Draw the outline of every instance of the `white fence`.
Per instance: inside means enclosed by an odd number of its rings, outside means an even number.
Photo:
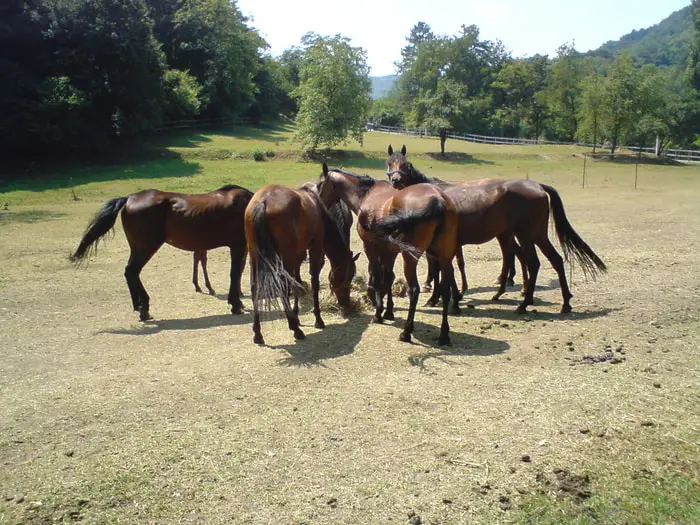
[[[488,136],[473,134],[449,134],[446,136],[450,139],[466,141],[477,143],[500,145],[572,145],[584,147],[593,147],[593,144],[581,142],[567,142],[501,137]],[[366,129],[386,133],[406,135],[430,137],[437,138],[437,136],[429,132],[425,129],[405,128],[379,125],[368,123]],[[700,162],[700,151],[696,150],[684,150],[671,149],[662,151],[661,155],[681,161],[687,161]],[[654,148],[640,148],[636,146],[625,146],[626,149],[636,151],[642,150],[643,153],[655,153]],[[603,148],[603,145],[595,145],[596,148]]]

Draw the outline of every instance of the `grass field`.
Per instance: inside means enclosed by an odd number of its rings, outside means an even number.
[[[301,320],[308,340],[295,342],[284,320],[275,317],[262,323],[267,347],[253,345],[250,315],[231,317],[227,309],[228,263],[225,249],[211,252],[209,269],[218,297],[195,294],[191,282],[191,255],[165,246],[142,273],[155,321],[141,325],[131,308],[123,273],[128,251],[121,227],[88,267],[77,271],[67,261],[91,215],[109,199],[150,187],[187,192],[207,191],[230,182],[256,189],[269,181],[293,185],[318,178],[321,162],[301,160],[289,129],[282,128],[170,135],[148,145],[138,160],[109,164],[33,168],[22,181],[12,172],[0,188],[0,523],[259,523],[282,524],[700,523],[700,270],[700,167],[641,163],[635,191],[635,165],[628,160],[587,162],[586,189],[581,188],[583,149],[561,146],[487,146],[447,141],[448,160],[432,154],[440,145],[434,140],[366,133],[364,145],[352,144],[329,156],[332,164],[382,177],[387,144],[407,145],[410,159],[423,171],[451,180],[494,177],[535,179],[558,188],[573,226],[610,267],[599,282],[586,282],[577,267],[571,274],[574,313],[560,316],[561,297],[554,271],[543,261],[534,311],[525,316],[514,315],[520,289],[511,289],[498,304],[489,301],[501,260],[496,242],[466,249],[467,270],[473,290],[465,297],[474,307],[451,319],[453,345],[438,348],[439,308],[418,307],[414,345],[398,342],[408,300],[397,299],[397,322],[374,326],[365,311],[347,318],[325,311],[326,330],[315,330],[307,299]],[[262,163],[251,160],[255,149],[273,154]],[[244,283],[244,303],[250,308],[249,289]]]

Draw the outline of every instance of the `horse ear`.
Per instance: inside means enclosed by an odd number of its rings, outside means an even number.
[[[361,255],[361,252],[356,253],[353,257],[353,261],[357,261]]]
[[[326,162],[323,162],[322,169],[322,177],[324,177],[324,178],[328,176],[328,167]]]
[[[388,148],[388,152],[389,156],[393,155],[393,149],[391,145],[389,145]]]
[[[401,151],[402,155],[406,155],[407,150],[405,145],[403,145]]]

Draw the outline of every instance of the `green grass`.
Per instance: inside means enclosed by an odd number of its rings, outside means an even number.
[[[268,128],[236,128],[225,131],[179,132],[158,136],[143,147],[137,156],[125,157],[109,165],[83,164],[44,166],[27,173],[13,172],[5,183],[0,182],[0,205],[16,206],[71,202],[74,194],[80,200],[100,200],[151,188],[182,192],[204,192],[229,183],[240,184],[254,190],[270,182],[293,185],[318,178],[321,160],[379,178],[383,177],[387,145],[407,144],[409,158],[424,172],[451,180],[491,177],[510,178],[531,178],[546,183],[556,182],[558,187],[580,187],[583,169],[582,148],[566,146],[499,146],[469,143],[452,140],[447,141],[448,158],[436,154],[440,143],[435,139],[366,133],[363,145],[352,140],[340,150],[323,151],[313,160],[305,160],[293,138],[293,129],[287,125]],[[627,162],[589,161],[587,165],[587,187],[606,186],[632,189],[634,184],[635,166]],[[639,171],[640,189],[663,188],[670,169],[682,183],[699,181],[698,167],[681,165],[672,166],[641,164]],[[255,162],[253,156],[265,152],[265,162]]]
[[[646,472],[633,476],[616,476],[607,482],[606,486],[582,503],[576,503],[570,498],[544,494],[539,494],[527,497],[520,507],[515,521],[522,524],[559,525],[591,525],[603,523],[637,524],[700,523],[700,480],[695,476],[676,473],[654,474]]]

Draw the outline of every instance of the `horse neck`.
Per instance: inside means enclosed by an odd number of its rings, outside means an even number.
[[[363,187],[357,182],[350,180],[347,176],[343,175],[343,182],[335,187],[339,186],[341,191],[338,191],[338,195],[343,202],[345,202],[354,214],[358,214],[362,202],[368,191],[369,187]]]
[[[417,169],[410,163],[409,172],[412,180],[412,184],[425,183],[432,183],[436,181],[428,177]]]
[[[337,224],[331,215],[324,209],[322,213],[323,216],[325,231],[323,243],[323,249],[327,256],[332,267],[335,268],[340,266],[347,262],[352,257],[352,253],[347,242],[343,237]]]

